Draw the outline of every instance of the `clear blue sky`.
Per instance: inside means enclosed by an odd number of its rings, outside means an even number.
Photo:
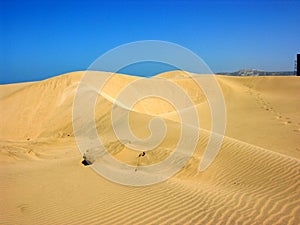
[[[295,56],[300,50],[300,1],[296,0],[268,1],[170,1],[88,1],[81,1],[77,0],[69,1],[30,1],[1,0],[1,40],[1,51],[0,66],[1,78],[0,83],[7,83],[38,80],[67,72],[86,69],[98,56],[119,45],[138,40],[161,40],[173,42],[188,48],[203,58],[214,72],[238,70],[244,68],[253,68],[271,71],[278,71],[293,70]]]

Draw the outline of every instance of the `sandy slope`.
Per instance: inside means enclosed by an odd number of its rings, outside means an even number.
[[[72,107],[75,90],[84,72],[74,72],[43,81],[23,84],[4,85],[0,86],[0,150],[0,192],[1,196],[0,213],[0,224],[252,224],[300,224],[300,105],[300,77],[234,77],[220,76],[216,77],[223,91],[227,109],[227,124],[225,137],[220,151],[216,159],[206,171],[198,172],[198,166],[208,141],[210,125],[210,112],[207,100],[191,79],[183,73],[171,72],[159,75],[176,83],[189,93],[200,115],[201,130],[195,153],[188,163],[176,176],[162,183],[142,188],[124,186],[113,183],[96,174],[91,168],[85,167],[81,164],[82,156],[78,150],[73,136],[72,119]],[[160,161],[167,157],[175,146],[180,135],[179,117],[170,105],[163,101],[151,97],[136,105],[130,114],[132,129],[138,136],[145,137],[150,134],[146,124],[155,116],[165,117],[168,128],[166,139],[143,159],[140,164],[149,165]],[[113,101],[122,87],[131,82],[140,78],[123,75],[115,75],[106,86],[96,102],[96,120],[98,132],[112,155],[120,160],[133,165],[137,162],[137,152],[127,148],[117,140],[111,128],[110,114]],[[206,79],[200,76],[195,79]]]

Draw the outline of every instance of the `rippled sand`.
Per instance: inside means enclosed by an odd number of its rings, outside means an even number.
[[[157,75],[176,83],[191,96],[199,115],[201,130],[194,155],[179,173],[167,181],[145,187],[133,187],[120,185],[107,180],[88,167],[81,165],[82,156],[75,142],[72,124],[72,106],[75,92],[83,72],[74,72],[38,82],[25,83],[0,86],[0,150],[0,192],[1,196],[0,209],[0,224],[214,224],[279,224],[300,225],[300,77],[239,77],[215,76],[223,92],[227,109],[227,123],[225,135],[219,154],[206,171],[199,172],[198,167],[210,137],[211,119],[209,104],[204,94],[195,86],[195,82],[184,73],[176,71]],[[165,119],[168,129],[166,139],[155,149],[139,160],[139,165],[150,165],[166,158],[172,151],[180,137],[180,121],[178,115],[170,104],[154,98],[150,98],[141,103],[136,104],[130,115],[132,131],[142,138],[149,136],[148,122],[154,117],[158,116]],[[112,104],[121,89],[131,82],[142,78],[116,74],[108,83],[97,100],[96,111],[96,122],[98,131],[110,153],[116,158],[131,165],[137,165],[138,153],[130,149],[116,139],[112,129],[110,116]]]

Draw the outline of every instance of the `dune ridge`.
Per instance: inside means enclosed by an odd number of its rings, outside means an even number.
[[[202,91],[196,88],[194,81],[184,72],[174,71],[158,75],[151,79],[167,79],[175,83],[189,93],[198,113],[201,127],[196,149],[193,156],[179,173],[165,182],[141,188],[120,185],[107,180],[81,164],[82,157],[74,139],[72,123],[72,105],[77,86],[84,72],[75,72],[37,82],[7,85],[0,86],[0,147],[0,168],[1,185],[0,224],[199,224],[284,224],[295,225],[300,224],[300,146],[299,140],[300,128],[300,88],[299,77],[241,77],[215,76],[223,92],[227,109],[227,124],[225,136],[220,151],[215,160],[205,172],[199,172],[198,167],[208,142],[211,127],[208,101]],[[158,116],[164,118],[169,129],[165,140],[141,160],[141,165],[148,165],[162,160],[170,154],[178,139],[181,124],[178,115],[171,106],[156,99],[149,99],[134,107],[130,113],[132,129],[142,138],[150,134],[146,126],[151,119]],[[97,99],[96,108],[96,124],[99,136],[103,139],[111,154],[117,159],[133,165],[138,162],[137,152],[128,148],[118,141],[111,128],[110,112],[119,90],[131,82],[143,78],[116,74],[109,81]],[[193,74],[193,78],[202,80],[206,77]],[[187,108],[180,111],[192,110]]]

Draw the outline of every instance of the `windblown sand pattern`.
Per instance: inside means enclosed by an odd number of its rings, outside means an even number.
[[[109,181],[97,174],[92,169],[81,164],[82,156],[78,150],[74,137],[72,123],[72,107],[75,91],[84,72],[71,73],[38,82],[7,85],[0,86],[0,151],[0,192],[1,196],[0,213],[0,224],[214,224],[245,224],[300,225],[300,77],[238,77],[216,76],[224,94],[227,111],[227,124],[225,136],[221,149],[215,160],[204,172],[198,172],[198,166],[209,139],[211,124],[209,106],[204,94],[195,88],[195,83],[182,72],[175,71],[158,75],[174,82],[188,92],[198,109],[201,129],[196,150],[193,156],[181,171],[165,182],[145,187],[133,187],[120,185]],[[137,152],[129,149],[118,141],[111,129],[110,111],[119,90],[130,82],[141,78],[117,74],[111,79],[97,100],[95,119],[99,135],[104,141],[109,151],[115,158],[132,165],[149,165],[163,160],[171,153],[179,138],[180,121],[177,114],[170,104],[156,99],[148,99],[142,104],[137,104],[130,114],[132,130],[142,137],[149,135],[147,124],[155,116],[160,116],[165,119],[169,129],[165,140],[155,149],[139,160]]]

